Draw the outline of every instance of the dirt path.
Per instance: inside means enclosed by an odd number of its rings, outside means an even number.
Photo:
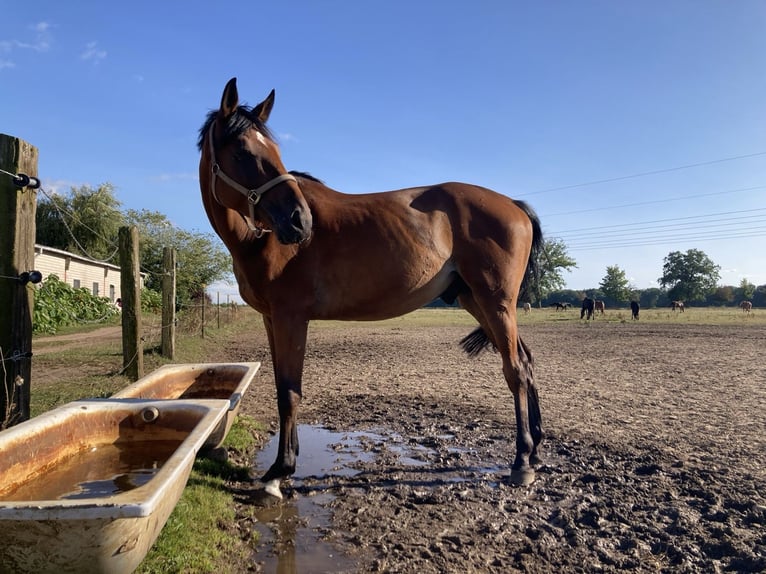
[[[96,329],[88,332],[33,338],[33,351],[35,355],[41,355],[56,351],[57,352],[85,347],[93,343],[93,341],[118,340],[122,337],[122,330],[121,326],[109,326]]]
[[[355,326],[347,330],[314,329],[310,332],[301,420],[335,430],[375,433],[363,446],[370,454],[352,465],[359,474],[309,477],[285,486],[286,504],[327,493],[331,524],[316,526],[317,534],[355,561],[357,572],[611,572],[627,569],[637,572],[761,572],[766,570],[766,369],[763,328],[619,323],[582,324],[574,322],[524,327],[522,335],[533,350],[546,436],[536,482],[528,487],[512,487],[507,480],[515,436],[512,401],[501,376],[499,358],[491,353],[469,361],[455,344],[468,331],[464,328],[402,328]],[[276,405],[264,334],[252,333],[224,351],[220,360],[260,360],[264,367],[258,384],[245,400],[244,411],[264,421],[276,422]],[[246,530],[252,514],[242,511],[238,526]],[[257,557],[240,571],[261,571]]]

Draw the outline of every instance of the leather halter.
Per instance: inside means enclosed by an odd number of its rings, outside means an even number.
[[[220,167],[216,160],[214,146],[213,142],[215,121],[209,127],[209,147],[211,166],[211,191],[214,198],[219,205],[226,207],[219,199],[215,188],[216,178],[218,177],[231,188],[237,191],[246,197],[248,202],[251,222],[244,215],[242,216],[250,231],[254,232],[259,239],[265,233],[271,232],[272,230],[256,227],[253,222],[255,221],[255,207],[259,202],[264,193],[282,182],[289,181],[297,182],[296,178],[290,173],[281,174],[255,189],[249,189],[234,180],[225,173]]]

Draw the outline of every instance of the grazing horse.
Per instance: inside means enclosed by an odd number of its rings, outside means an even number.
[[[594,303],[594,311],[599,311],[603,315],[605,311],[605,305],[604,301],[600,300],[595,300]]]
[[[529,314],[531,311],[531,305],[529,302],[525,302],[523,305],[523,309],[525,314]]]
[[[636,301],[630,301],[630,306],[632,314],[632,319],[635,320],[639,320],[639,316],[640,306],[638,302]]]
[[[551,306],[555,306],[556,310],[557,311],[562,310],[566,311],[571,305],[570,303],[566,302],[555,302],[557,303],[552,303]]]
[[[595,301],[589,297],[585,297],[582,303],[580,319],[586,318],[586,320],[594,319],[595,317],[594,309],[595,305]]]
[[[199,132],[199,181],[203,204],[211,225],[232,254],[234,272],[243,300],[262,314],[274,368],[280,427],[276,460],[261,479],[267,492],[281,498],[280,481],[295,472],[298,451],[297,415],[302,396],[302,378],[309,320],[380,320],[408,313],[439,297],[450,303],[458,300],[480,325],[460,343],[471,357],[491,346],[501,355],[503,376],[514,397],[516,428],[516,451],[510,478],[514,484],[527,484],[534,480],[534,465],[539,463],[538,448],[543,436],[538,395],[534,385],[532,353],[518,334],[516,308],[520,290],[537,277],[536,262],[543,246],[539,219],[528,205],[482,187],[460,183],[444,183],[380,193],[342,194],[309,175],[285,170],[278,146],[266,125],[274,102],[274,91],[254,108],[240,105],[235,77],[223,89],[220,108],[210,112]]]
[[[746,300],[741,302],[740,307],[742,308],[743,312],[748,314],[751,312],[752,308],[752,302]]]
[[[685,306],[683,301],[672,301],[671,306],[673,311],[679,310],[679,312],[685,312]]]

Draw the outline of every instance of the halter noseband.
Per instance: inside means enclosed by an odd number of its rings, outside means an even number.
[[[282,182],[289,181],[297,182],[296,178],[290,173],[281,174],[255,189],[248,189],[228,176],[220,167],[216,160],[213,141],[214,126],[215,122],[210,125],[209,134],[209,148],[211,159],[211,191],[216,202],[225,207],[218,197],[215,186],[216,177],[220,177],[222,181],[246,197],[249,205],[250,217],[252,222],[243,217],[249,229],[255,233],[258,238],[262,237],[264,233],[271,232],[271,230],[260,227],[256,227],[253,222],[255,221],[255,207],[259,202],[264,193]]]

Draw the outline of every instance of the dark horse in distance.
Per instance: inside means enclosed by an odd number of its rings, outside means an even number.
[[[586,318],[588,320],[595,318],[595,311],[594,313],[595,305],[595,300],[588,297],[584,297],[581,308],[581,312],[580,319]]]
[[[302,396],[302,373],[310,319],[378,320],[406,314],[439,297],[451,302],[457,299],[480,325],[460,343],[471,356],[491,345],[501,355],[504,379],[513,394],[516,419],[516,453],[511,472],[512,483],[527,484],[534,479],[533,465],[539,463],[538,448],[543,436],[538,395],[534,385],[532,353],[518,334],[516,308],[521,285],[532,279],[543,240],[539,220],[530,207],[486,188],[460,183],[446,183],[380,193],[346,194],[335,191],[309,175],[285,170],[277,144],[266,126],[274,101],[274,91],[254,108],[240,105],[235,77],[224,88],[219,109],[210,112],[199,132],[198,146],[201,153],[199,178],[203,204],[212,226],[232,254],[234,271],[242,298],[263,316],[274,368],[280,425],[277,459],[261,479],[269,493],[280,497],[280,480],[295,472],[298,450],[297,415]]]

